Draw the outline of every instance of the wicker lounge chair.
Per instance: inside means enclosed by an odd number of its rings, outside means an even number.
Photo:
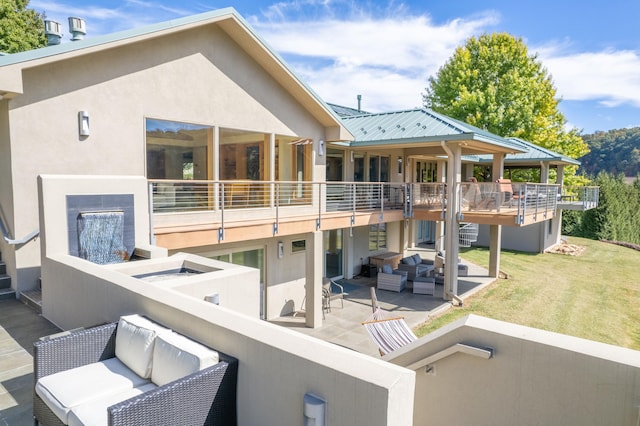
[[[108,407],[107,414],[110,425],[157,425],[166,424],[237,425],[236,400],[237,374],[238,363],[237,359],[218,352],[220,362],[211,366]],[[115,358],[117,323],[112,323],[51,338],[45,338],[34,343],[34,383],[44,377],[60,372]],[[33,403],[34,423],[45,425],[65,425],[34,390]]]

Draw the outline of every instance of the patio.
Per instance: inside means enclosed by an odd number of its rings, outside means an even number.
[[[33,391],[33,343],[40,337],[60,332],[58,328],[42,317],[33,309],[15,299],[0,300],[0,424],[16,426],[33,425],[32,409]]]
[[[293,315],[280,317],[270,322],[371,356],[379,357],[378,349],[362,325],[372,314],[370,287],[375,286],[376,278],[355,277],[354,279],[341,281],[345,286],[344,308],[340,308],[340,300],[334,300],[331,304],[331,311],[325,313],[325,319],[322,326],[314,329],[305,327],[304,311],[297,312]],[[376,296],[380,307],[392,317],[403,317],[411,329],[452,306],[450,302],[443,300],[443,285],[436,285],[434,296],[413,293],[409,287],[400,293],[376,290]],[[464,299],[494,282],[494,278],[489,277],[486,269],[467,263],[470,272],[467,277],[459,277],[458,284],[459,295]],[[426,249],[417,249],[408,253],[420,253],[423,259],[433,255],[434,251]]]

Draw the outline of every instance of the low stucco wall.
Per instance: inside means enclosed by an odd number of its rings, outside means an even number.
[[[135,313],[143,314],[180,332],[239,359],[238,400],[239,425],[294,425],[302,423],[303,394],[310,392],[327,400],[327,425],[412,425],[413,412],[414,372],[356,352],[226,309],[171,290],[155,287],[136,279],[120,280],[121,273],[69,256],[57,256],[43,259],[43,315],[62,329],[69,329],[117,320],[120,315]]]
[[[423,367],[416,369],[416,387],[414,409],[414,425],[519,425],[530,424],[553,425],[637,425],[639,420],[640,390],[640,352],[623,348],[471,315],[436,331],[386,357],[389,362],[407,367],[457,343],[493,349],[493,358],[485,359],[459,353],[435,362],[430,373]]]

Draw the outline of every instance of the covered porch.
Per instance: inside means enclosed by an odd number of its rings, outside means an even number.
[[[331,301],[331,310],[325,312],[325,318],[320,327],[310,328],[305,326],[305,310],[271,320],[270,322],[337,345],[371,356],[379,357],[378,348],[368,335],[362,323],[372,315],[371,287],[375,288],[376,278],[358,277],[340,281],[347,295],[344,296],[344,307],[342,308],[339,300]],[[403,317],[408,326],[413,328],[452,307],[452,303],[444,300],[444,286],[440,284],[436,286],[434,295],[414,294],[410,287],[399,293],[376,289],[377,305],[391,317]],[[464,261],[469,269],[468,276],[458,278],[458,290],[463,301],[494,282],[496,278],[490,277],[486,269]],[[408,254],[419,253],[423,259],[433,259],[435,252],[430,249],[420,247],[410,250]]]

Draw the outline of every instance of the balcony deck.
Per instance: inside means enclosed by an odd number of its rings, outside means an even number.
[[[287,182],[187,181],[150,181],[150,189],[154,228],[157,243],[170,249],[178,249],[189,246],[201,246],[246,240],[247,235],[262,238],[360,226],[411,219],[442,221],[448,204],[445,184],[334,182]],[[458,220],[471,223],[522,227],[552,218],[561,207],[584,210],[597,207],[597,188],[591,187],[567,189],[554,185],[519,183],[464,183],[456,184],[455,191],[460,202],[456,209]]]

